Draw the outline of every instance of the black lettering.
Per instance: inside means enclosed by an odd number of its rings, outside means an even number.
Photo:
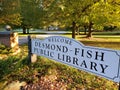
[[[51,50],[55,50],[55,45],[53,43],[51,46]]]
[[[42,48],[45,48],[45,43],[42,43],[41,47],[42,45]]]
[[[109,66],[107,65],[104,66],[103,64],[102,64],[100,64],[100,65],[102,69],[101,73],[105,73],[105,69]]]
[[[75,48],[75,55],[78,55],[80,49],[79,48]]]
[[[34,52],[38,53],[38,48],[34,48]]]
[[[48,40],[50,43],[52,41],[50,37]]]
[[[78,58],[74,57],[73,58],[73,64],[79,65],[78,64]]]
[[[61,51],[61,46],[56,45],[56,49],[57,47],[56,51]]]
[[[66,56],[66,62],[70,62],[69,63],[71,62],[71,57],[70,56]]]
[[[49,54],[50,53],[45,51],[47,50],[43,50],[45,56],[48,56]]]
[[[63,48],[62,52],[66,53],[67,51],[68,53],[68,48],[65,46],[63,46]]]
[[[40,49],[40,54],[43,54],[44,53],[42,49]]]
[[[38,42],[35,42],[35,46],[38,46]]]
[[[96,51],[95,58],[97,61],[99,56],[101,59],[98,60],[105,61],[103,60],[104,58],[104,53],[102,51],[100,54],[97,52]]]
[[[61,60],[60,55],[59,53],[58,55],[58,59]]]
[[[82,53],[81,56],[84,57],[84,49],[82,49]]]
[[[92,51],[88,50],[87,53],[87,58],[92,58]]]
[[[60,39],[60,42],[63,43],[64,41],[64,39]],[[58,38],[58,40],[59,40],[59,39]]]
[[[95,62],[91,62],[91,66],[90,69],[93,70],[93,68],[96,72],[97,71],[97,67],[96,69],[97,65]]]
[[[59,42],[71,45],[72,44],[71,40],[63,38],[50,38],[49,37],[48,42]]]
[[[38,54],[38,48],[34,48],[34,52],[37,52]]]
[[[83,65],[86,69],[87,67],[87,65],[84,59],[81,65],[80,64],[81,68]]]
[[[58,53],[58,58],[59,60],[63,60],[64,62],[64,55],[60,55],[60,53]]]
[[[68,44],[69,44],[69,40],[66,40],[65,38],[65,43]]]
[[[50,52],[50,57],[54,57],[54,52]]]
[[[50,44],[45,44],[45,48],[47,49],[50,49]]]

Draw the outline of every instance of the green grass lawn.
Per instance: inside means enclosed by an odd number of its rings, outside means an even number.
[[[81,89],[90,90],[118,90],[118,84],[103,78],[97,76],[90,73],[85,72],[71,67],[57,62],[51,60],[44,57],[39,56],[37,62],[32,64],[28,65],[28,59],[27,55],[28,49],[27,44],[20,46],[21,52],[15,56],[12,56],[11,53],[8,57],[8,52],[5,52],[6,49],[9,50],[2,46],[2,48],[0,47],[1,54],[0,55],[6,55],[6,57],[2,59],[0,59],[0,90],[4,88],[7,83],[8,85],[11,81],[15,81],[17,80],[21,81],[25,81],[28,83],[35,83],[39,82],[40,77],[50,76],[52,75],[58,78],[55,80],[63,83],[68,86],[66,88],[66,90],[83,90]],[[88,39],[84,38],[84,35],[80,35],[82,36],[76,36],[76,40],[77,40],[83,43],[84,45],[98,47],[103,48],[107,48],[116,50],[120,50],[120,36],[118,35],[94,35],[93,34],[94,38]],[[71,39],[71,35],[61,35],[63,36],[70,37]],[[4,53],[1,52],[4,51]],[[4,83],[7,82],[6,84]],[[53,80],[52,82],[54,82]]]
[[[111,36],[107,35],[93,35],[93,38],[89,39],[87,39],[81,36],[77,36],[77,40],[81,41],[82,43],[89,46],[100,47],[112,49],[116,50],[120,50],[120,35],[115,35]]]
[[[100,47],[105,48],[117,50],[120,50],[120,35],[113,35],[115,34],[114,32],[112,36],[111,32],[109,36],[109,32],[108,35],[106,35],[107,33],[104,35],[100,32],[102,34],[97,33],[94,35],[93,33],[93,37],[89,39],[84,37],[86,37],[86,35],[76,35],[76,40],[77,40],[88,46]],[[69,35],[62,35],[60,36],[65,36],[70,38],[73,36]]]

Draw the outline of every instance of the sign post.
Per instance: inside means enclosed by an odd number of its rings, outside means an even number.
[[[37,39],[31,39],[31,45],[32,45],[31,49],[31,53],[32,53],[49,58],[58,62],[60,62],[69,65],[78,69],[83,70],[87,72],[89,72],[108,79],[113,81],[116,82],[120,83],[120,51],[108,49],[101,48],[88,46],[84,46],[81,42],[76,41],[76,40],[65,37],[59,36],[51,36],[53,37],[49,37],[43,40]],[[119,87],[120,89],[120,84]]]
[[[29,34],[28,39],[28,64],[32,63],[31,62],[31,36]]]
[[[120,90],[120,80],[119,82],[119,86],[118,90]]]
[[[37,61],[37,55],[33,53],[31,53],[31,46],[32,48],[31,43],[31,36],[29,34],[28,39],[28,64],[33,63]]]

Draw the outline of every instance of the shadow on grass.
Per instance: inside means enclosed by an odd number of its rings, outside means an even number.
[[[11,77],[10,79],[11,74],[14,74],[19,71],[22,67],[27,66],[28,61],[27,63],[27,57],[25,57],[25,58],[21,60],[18,58],[11,56],[12,57],[8,57],[8,58],[4,60],[0,60],[0,82],[3,81],[7,81],[5,80],[10,81],[11,81]],[[14,78],[14,77],[13,76],[13,78]]]
[[[49,62],[45,64],[44,61],[39,60],[37,63],[33,63],[29,64],[28,57],[27,57],[20,59],[20,57],[15,57],[11,56],[4,60],[0,60],[0,82],[8,81],[7,82],[9,83],[13,81],[17,81],[16,80],[20,81],[24,81],[28,83],[32,83],[34,82],[36,78],[40,77],[42,75],[46,74],[48,70],[52,65],[53,67],[52,63],[49,63]],[[39,76],[37,75],[39,72]]]

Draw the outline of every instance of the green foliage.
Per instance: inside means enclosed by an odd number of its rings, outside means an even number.
[[[41,25],[42,18],[44,15],[44,13],[42,7],[40,5],[41,2],[38,0],[20,0],[21,4],[20,3],[21,7],[21,11],[22,23],[23,26],[26,26],[26,28],[35,27],[35,28],[39,28]]]
[[[112,5],[114,4],[106,1],[105,3],[103,0],[101,0],[101,1],[95,4],[91,7],[91,12],[90,16],[92,21],[94,24],[94,28],[99,29],[100,25],[102,27],[101,30],[103,27],[104,26],[106,25],[119,26],[119,16],[118,18],[120,11],[117,9],[120,9],[120,6],[114,5]]]
[[[21,23],[20,9],[20,5],[19,0],[8,0],[10,1],[6,0],[1,0],[0,3],[0,24],[6,24],[15,25],[19,26]]]
[[[2,81],[6,81],[10,82],[16,80],[17,80],[21,81],[25,79],[27,82],[27,80],[30,81],[31,80],[30,76],[29,78],[25,78],[30,75],[31,76],[32,76],[31,72],[33,71],[30,71],[28,65],[27,67],[26,59],[21,60],[15,57],[10,57],[5,60],[0,60],[0,66],[1,64],[0,69],[0,80]]]
[[[57,23],[64,26],[71,27],[73,21],[74,22],[76,23],[76,27],[85,26],[87,26],[87,28],[92,29],[93,27],[93,29],[98,31],[99,30],[103,30],[103,27],[107,25],[116,26],[120,27],[120,20],[119,16],[120,12],[120,6],[118,1],[113,1],[95,0],[63,0],[56,2],[55,1],[57,0],[54,0],[54,5],[52,2],[47,8],[47,12],[48,12],[46,20],[47,19],[49,18],[49,22],[48,20],[49,24],[52,23]],[[91,30],[88,31],[91,33]],[[92,26],[91,24],[92,22]],[[47,23],[47,20],[46,21]]]
[[[8,54],[12,53],[12,49],[11,48],[4,46],[6,45],[0,44],[0,54]]]

